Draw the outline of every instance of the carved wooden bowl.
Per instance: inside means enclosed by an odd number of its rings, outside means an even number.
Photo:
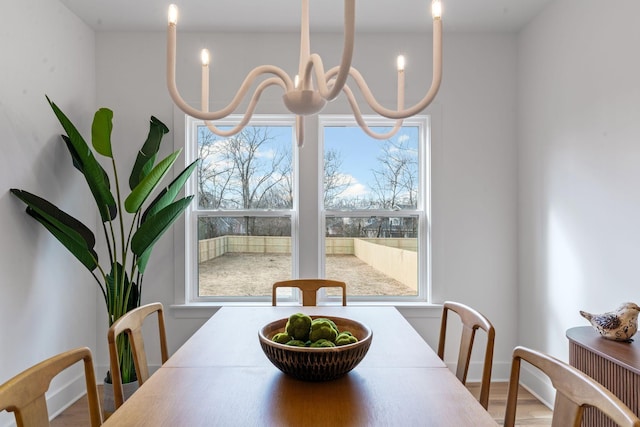
[[[319,318],[328,318],[334,322],[340,331],[348,330],[357,338],[358,342],[341,346],[316,348],[291,346],[275,342],[271,340],[274,335],[284,331],[288,318],[277,320],[266,325],[260,329],[258,335],[261,346],[268,359],[279,369],[286,374],[305,381],[327,381],[341,377],[353,369],[363,360],[369,349],[372,339],[372,331],[365,325],[359,322],[344,318],[328,316],[311,316],[312,319]]]

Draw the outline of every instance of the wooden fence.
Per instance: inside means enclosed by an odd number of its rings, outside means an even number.
[[[417,291],[417,273],[418,269],[417,248],[417,240],[409,238],[355,238],[329,237],[325,239],[326,255],[351,255],[355,256],[375,269]],[[204,262],[223,255],[226,253],[291,254],[291,237],[261,236],[222,236],[216,238],[200,240],[199,245],[199,262]]]

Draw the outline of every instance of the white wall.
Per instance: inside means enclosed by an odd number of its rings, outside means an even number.
[[[519,240],[519,297],[518,342],[568,361],[568,345],[564,332],[570,327],[589,324],[577,314],[580,309],[593,312],[604,312],[617,307],[620,302],[640,300],[638,284],[638,254],[640,250],[640,200],[638,189],[640,181],[640,57],[637,53],[640,30],[636,22],[640,12],[640,2],[628,0],[604,3],[594,0],[563,0],[553,2],[520,35],[518,44]],[[549,396],[548,388],[532,380],[530,384],[543,396]]]
[[[433,295],[436,302],[453,299],[471,304],[491,318],[497,329],[495,371],[498,378],[506,378],[516,334],[516,212],[516,145],[515,141],[516,39],[514,34],[450,34],[445,37],[444,81],[436,102],[427,112],[433,114],[435,132],[432,150],[433,222]],[[181,128],[173,119],[173,108],[165,84],[165,34],[105,33],[96,34],[97,104],[114,109],[114,132],[118,155],[132,159],[146,134],[146,121],[151,114],[156,115],[173,130]],[[179,33],[178,38],[178,84],[184,98],[199,105],[200,71],[198,56],[201,48],[208,47],[213,51],[212,89],[220,101],[211,105],[218,108],[229,100],[248,71],[256,65],[271,63],[290,71],[297,68],[299,34],[219,34]],[[431,80],[431,44],[429,35],[384,34],[357,34],[354,64],[362,72],[380,101],[388,106],[395,103],[395,57],[400,51],[407,55],[407,104],[415,102],[423,96]],[[174,276],[179,284],[183,277],[173,266],[173,244],[180,245],[180,232],[175,237],[167,233],[155,248],[145,280],[144,301],[161,300],[166,306],[174,303]],[[182,310],[170,309],[168,315],[169,351],[174,351],[204,321],[204,317],[185,319]],[[405,314],[432,345],[436,345],[439,310],[405,309]],[[339,62],[341,39],[340,35],[320,34],[312,36],[312,49],[322,55],[327,69]],[[279,89],[269,89],[262,97],[258,112],[284,113]],[[326,111],[345,112],[346,102],[337,99]],[[314,141],[308,137],[303,150],[315,150]],[[178,146],[183,142],[174,132],[175,141]],[[101,354],[106,365],[106,349]]]
[[[0,181],[3,187],[0,193],[0,269],[2,276],[0,283],[0,383],[40,360],[76,346],[88,346],[95,350],[96,298],[95,284],[87,271],[33,219],[24,213],[24,204],[8,192],[10,187],[21,188],[43,196],[95,228],[95,216],[90,205],[83,201],[90,196],[81,176],[71,166],[69,155],[59,135],[62,130],[45,99],[47,93],[84,131],[88,130],[95,106],[95,82],[94,33],[57,1],[23,0],[19,2],[3,2],[3,23],[0,32],[1,71],[0,94],[0,132],[3,152],[0,158]],[[74,371],[64,376],[51,387],[50,411],[54,413],[84,390],[82,371]],[[0,426],[12,422],[13,416],[3,412],[0,416]]]
[[[637,300],[635,255],[638,251],[640,202],[636,195],[640,179],[639,58],[636,53],[640,30],[635,22],[640,6],[635,0],[619,0],[602,11],[601,2],[593,0],[560,0],[553,2],[519,35],[445,34],[444,82],[436,102],[429,110],[436,117],[433,153],[433,301],[454,299],[473,304],[492,319],[497,327],[496,372],[499,379],[508,368],[510,351],[515,344],[525,344],[567,360],[566,328],[585,324],[577,310],[605,311],[626,300]],[[43,358],[78,344],[95,347],[99,363],[106,366],[104,307],[96,303],[95,290],[87,272],[24,213],[21,203],[7,192],[10,187],[26,188],[50,198],[91,224],[92,208],[79,201],[89,196],[80,177],[68,167],[68,156],[57,136],[61,131],[43,97],[47,92],[86,133],[96,106],[108,106],[115,110],[116,155],[130,162],[147,131],[146,120],[153,113],[174,129],[173,109],[164,85],[164,34],[104,33],[94,34],[56,1],[24,0],[4,5],[5,20],[0,38],[4,61],[0,89],[0,130],[3,136],[4,155],[0,157],[0,177],[6,188],[0,197],[1,269],[4,278],[0,287],[0,382]],[[213,90],[226,101],[249,67],[272,60],[288,70],[295,68],[298,35],[274,34],[230,35],[179,34],[179,84],[188,100],[197,102],[199,75],[196,52],[207,44],[214,52]],[[400,51],[408,55],[407,85],[409,103],[419,97],[427,84],[418,82],[430,74],[428,36],[390,35],[358,35],[355,62],[384,103],[393,103],[393,57]],[[174,277],[181,279],[173,264],[174,236],[168,233],[156,247],[146,280],[145,301],[159,300],[168,305],[174,302]],[[189,319],[170,308],[168,315],[169,350],[174,351],[205,319]],[[423,309],[402,309],[419,331],[434,345],[439,314]],[[312,38],[313,46],[332,64],[338,61],[340,38],[323,34]],[[267,93],[260,110],[279,112],[279,94]],[[545,397],[549,389],[530,376],[530,385]],[[338,101],[329,111],[340,112],[345,106]],[[70,388],[57,399],[69,401]]]
[[[61,131],[43,96],[47,92],[87,136],[94,110],[101,105],[114,109],[114,151],[119,163],[130,165],[148,130],[148,117],[154,114],[173,129],[178,128],[165,84],[165,34],[156,33],[94,33],[57,2],[24,1],[5,6],[7,19],[0,35],[0,46],[5,59],[0,97],[0,129],[5,138],[5,155],[0,158],[0,175],[6,189],[0,199],[3,256],[0,263],[5,278],[0,286],[0,382],[43,358],[77,345],[89,345],[94,351],[100,376],[107,364],[105,311],[87,271],[25,213],[22,204],[7,192],[12,186],[40,193],[95,227],[97,222],[84,181],[69,165],[68,155],[58,136]],[[472,304],[491,318],[498,331],[494,373],[497,378],[506,378],[510,352],[516,341],[516,186],[516,37],[510,34],[446,34],[444,80],[437,101],[426,111],[434,116],[434,137],[432,149],[433,255],[433,301],[453,299]],[[214,53],[213,91],[226,102],[248,70],[256,65],[273,62],[288,70],[297,68],[298,34],[179,34],[178,80],[185,98],[197,104],[200,74],[197,59],[199,49],[207,45]],[[400,52],[407,54],[407,104],[421,98],[430,81],[430,36],[424,35],[390,34],[358,34],[354,65],[360,69],[383,105],[395,104],[395,56]],[[169,307],[174,301],[174,283],[183,277],[174,264],[174,246],[181,246],[180,231],[169,233],[157,244],[146,275],[143,302],[159,300]],[[166,318],[172,353],[205,321],[202,312],[169,309]],[[437,336],[440,309],[402,308],[403,312],[434,347]],[[338,63],[340,36],[324,34],[312,36],[312,48],[322,54],[327,66]],[[265,93],[258,112],[284,112],[277,89]],[[81,393],[82,387],[70,388],[54,398],[52,410],[71,401],[73,392]],[[331,103],[327,112],[345,112],[344,100]],[[173,148],[171,133],[162,152],[167,155]],[[304,150],[315,149],[309,138]]]

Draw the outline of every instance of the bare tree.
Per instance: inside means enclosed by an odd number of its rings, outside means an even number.
[[[402,205],[414,207],[418,205],[416,199],[417,189],[416,187],[418,171],[417,157],[415,154],[415,149],[411,148],[402,138],[386,140],[382,150],[382,154],[378,157],[379,165],[379,169],[372,170],[374,181],[372,189],[376,196],[379,208],[384,209],[398,209]]]
[[[206,209],[255,209],[288,208],[293,205],[293,194],[291,182],[291,156],[290,151],[280,149],[277,144],[272,144],[274,138],[270,136],[268,127],[254,127],[250,126],[234,137],[228,138],[217,137],[205,127],[199,127],[198,144],[200,163],[198,173],[199,207]],[[238,221],[220,221],[220,219],[201,217],[199,230],[202,239],[228,233]],[[255,228],[264,228],[260,221],[244,219],[243,233],[254,234]]]
[[[197,175],[198,183],[198,203],[201,208],[210,209],[217,209],[223,207],[226,195],[228,191],[233,171],[232,167],[227,163],[218,161],[222,154],[220,151],[220,140],[205,127],[198,128],[198,156],[201,160],[198,165]]]
[[[237,185],[232,186],[237,195],[236,200],[239,204],[239,208],[247,209],[256,208],[271,208],[265,204],[267,197],[283,182],[285,176],[291,173],[290,157],[279,149],[266,146],[274,139],[269,134],[268,127],[247,127],[240,133],[226,140],[224,158],[232,165],[234,178]]]
[[[254,127],[246,127],[242,132],[226,140],[224,146],[225,150],[222,157],[223,161],[231,165],[233,169],[233,183],[230,187],[235,194],[234,201],[237,208],[248,209],[256,209],[281,208],[291,207],[290,195],[286,191],[288,178],[291,174],[291,157],[275,145],[269,143],[274,140],[270,135],[267,127]],[[245,230],[247,234],[254,234],[255,218],[245,218]]]
[[[324,190],[323,199],[325,207],[338,207],[340,203],[340,195],[350,186],[352,182],[351,178],[341,172],[342,160],[340,153],[336,150],[331,149],[326,151],[324,157],[324,166],[323,188]]]
[[[198,165],[197,173],[198,197],[198,204],[200,208],[209,209],[219,209],[229,204],[228,197],[230,183],[233,176],[233,168],[226,162],[221,162],[221,140],[205,127],[198,127],[198,156],[201,160]],[[198,228],[199,238],[203,239],[215,237],[221,234],[220,230],[226,228],[215,218],[200,217]]]

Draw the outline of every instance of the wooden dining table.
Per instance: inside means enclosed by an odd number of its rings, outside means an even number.
[[[224,306],[214,315],[105,422],[104,426],[186,426],[411,426],[476,427],[497,425],[489,414],[460,382],[401,314],[393,307],[334,306],[304,307],[295,306],[257,307]],[[315,315],[349,318],[365,324],[374,332],[371,347],[362,362],[345,376],[326,382],[310,382],[298,380],[279,371],[264,355],[258,339],[258,329],[272,321],[285,318],[297,312]]]

